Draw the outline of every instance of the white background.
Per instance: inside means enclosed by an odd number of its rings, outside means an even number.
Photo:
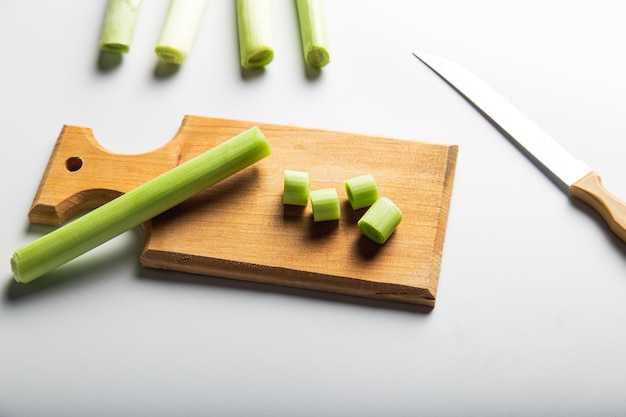
[[[0,70],[2,214],[0,320],[0,416],[366,416],[626,416],[626,248],[593,212],[564,194],[461,97],[410,54],[415,48],[443,55],[473,70],[575,155],[597,170],[610,190],[625,199],[626,32],[620,1],[537,0],[327,1],[327,10],[333,62],[318,74],[306,70],[302,61],[294,3],[286,0],[273,1],[276,58],[265,71],[243,74],[239,68],[234,1],[209,0],[193,52],[177,72],[163,71],[152,52],[167,8],[166,0],[143,2],[130,53],[117,66],[99,64],[98,39],[105,1],[0,1]],[[30,285],[14,284],[8,262],[13,251],[51,229],[29,226],[26,215],[53,146],[63,124],[89,126],[105,148],[120,153],[147,152],[169,141],[186,113],[373,134],[459,146],[459,157],[444,250],[437,305],[432,311],[408,306],[215,278],[147,270],[137,264],[144,237],[140,229],[130,231]]]

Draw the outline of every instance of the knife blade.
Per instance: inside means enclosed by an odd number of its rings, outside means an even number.
[[[561,187],[569,192],[572,196],[581,200],[596,210],[607,223],[609,227],[622,241],[626,242],[626,204],[607,190],[602,183],[601,177],[586,164],[572,155],[532,121],[497,92],[469,70],[446,58],[434,54],[421,51],[414,51],[413,55],[445,81],[471,104],[498,129],[516,144],[535,162],[540,164]]]

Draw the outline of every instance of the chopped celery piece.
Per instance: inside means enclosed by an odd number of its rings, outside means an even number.
[[[197,34],[206,4],[206,0],[171,0],[169,6],[168,13],[155,49],[157,56],[163,61],[167,63],[180,64],[184,62],[191,50]]]
[[[395,230],[402,219],[402,212],[391,200],[385,197],[381,197],[368,209],[358,222],[358,227],[366,237],[375,242],[381,244],[385,243]]]
[[[344,184],[347,195],[352,208],[355,210],[372,205],[378,198],[378,189],[374,178],[371,174],[366,174],[347,180]]]
[[[259,68],[267,65],[274,59],[272,22],[271,9],[271,4],[269,0],[237,0],[236,3],[241,66],[246,69]]]
[[[30,282],[122,233],[145,222],[196,194],[256,162],[270,154],[270,147],[265,137],[258,127],[253,127],[176,167],[100,207],[36,240],[16,250],[11,260],[11,267],[16,281],[25,283]]]
[[[308,205],[310,184],[309,176],[307,172],[288,170],[284,170],[284,187],[283,202],[284,204],[304,206]]]
[[[297,10],[300,29],[302,47],[305,61],[311,66],[317,68],[321,68],[327,65],[330,61],[330,54],[329,54],[327,29],[324,0],[296,0]]]
[[[313,213],[313,218],[314,222],[319,222],[323,221],[336,220],[340,218],[340,207],[338,194],[335,188],[328,188],[311,191],[310,196]]]
[[[136,20],[141,0],[108,0],[98,46],[104,51],[116,53],[125,53],[129,52],[134,30]]]

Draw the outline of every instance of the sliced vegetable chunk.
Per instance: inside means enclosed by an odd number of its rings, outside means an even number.
[[[284,170],[284,187],[283,202],[284,204],[304,206],[308,204],[310,189],[310,182],[308,173],[306,172],[290,170]]]
[[[401,221],[403,216],[401,210],[389,199],[385,197],[381,197],[370,207],[358,222],[358,226],[362,233],[371,240],[379,244],[385,243],[395,230]]]
[[[378,198],[378,189],[374,178],[371,174],[366,174],[348,180],[344,182],[345,190],[352,208],[355,210],[372,205]]]
[[[314,222],[319,222],[323,221],[336,220],[340,218],[340,207],[338,194],[335,188],[327,188],[311,191],[310,194],[311,202],[313,213],[313,218]]]

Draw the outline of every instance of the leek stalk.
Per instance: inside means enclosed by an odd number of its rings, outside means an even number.
[[[274,56],[271,8],[270,0],[237,0],[236,3],[241,66],[246,69],[258,68],[266,66],[272,61]]]
[[[159,39],[155,48],[155,52],[159,58],[166,63],[181,64],[185,61],[192,48],[200,25],[206,4],[206,0],[171,0],[166,18]]]
[[[99,42],[99,48],[107,52],[120,53],[129,53],[130,46],[141,0],[108,0],[104,20],[102,26]]]
[[[122,233],[147,221],[209,187],[245,168],[270,154],[270,147],[265,137],[258,127],[253,127],[176,167],[100,207],[36,240],[16,250],[11,259],[11,266],[15,280],[24,283],[30,282]]]
[[[304,57],[307,64],[316,68],[321,68],[327,65],[330,61],[329,44],[328,39],[324,0],[296,0],[297,10],[301,36],[301,40]]]

